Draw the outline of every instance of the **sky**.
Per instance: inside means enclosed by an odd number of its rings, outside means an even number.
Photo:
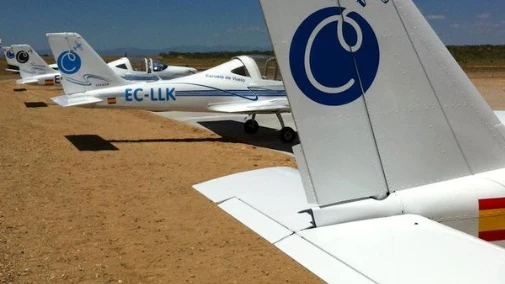
[[[25,43],[31,44],[36,49],[48,49],[45,32],[79,32],[95,48],[101,50],[120,48],[161,49],[185,46],[203,46],[208,47],[225,46],[236,46],[254,48],[259,47],[266,48],[270,47],[270,42],[258,0],[104,0],[53,0],[49,1],[2,1],[0,21],[0,38],[4,39],[4,44]],[[451,45],[494,44],[505,44],[505,0],[413,0],[445,43]]]

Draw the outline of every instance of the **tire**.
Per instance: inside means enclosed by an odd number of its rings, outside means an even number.
[[[244,124],[244,131],[249,134],[255,134],[257,133],[259,129],[259,125],[257,121],[250,119],[251,120],[247,120]]]
[[[284,127],[280,132],[280,140],[284,143],[290,143],[294,141],[296,139],[297,135],[295,131],[292,128],[288,127]]]

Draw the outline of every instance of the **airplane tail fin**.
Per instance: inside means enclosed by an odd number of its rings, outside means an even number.
[[[34,76],[38,75],[49,74],[57,74],[57,72],[49,67],[48,65],[30,45],[24,44],[20,44],[18,45],[13,45],[11,46],[14,57],[19,67],[20,74],[23,80],[28,79]]]
[[[47,35],[50,47],[57,62],[58,68],[61,73],[62,79],[62,84],[66,94],[69,95],[77,93],[84,93],[88,91],[105,88],[130,84],[118,76],[105,62],[85,40],[83,37],[76,33],[48,33]]]
[[[339,0],[298,1],[296,7],[288,0],[261,0],[261,4],[278,61],[300,138],[303,158],[299,160],[307,171],[311,186],[308,193],[309,200],[322,206],[373,197],[380,199],[397,191],[505,167],[505,129],[411,0],[373,1]]]

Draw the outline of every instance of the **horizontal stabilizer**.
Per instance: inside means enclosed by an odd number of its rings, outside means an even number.
[[[302,183],[298,171],[292,168],[284,167],[275,168],[265,169],[236,174],[194,185],[194,188],[217,204],[223,204],[230,200],[235,198],[267,216],[282,226],[286,227],[291,231],[297,231],[312,227],[312,219],[309,213],[300,213],[312,207],[306,200]]]
[[[345,263],[370,279],[377,283],[504,283],[505,275],[505,255],[503,249],[491,244],[425,218],[417,215],[403,215],[393,217],[383,218],[331,226],[305,231],[299,234],[302,238],[325,251],[329,255]]]
[[[80,106],[92,104],[95,104],[103,101],[104,100],[91,96],[79,96],[79,94],[73,94],[72,96],[64,95],[56,97],[51,98],[54,102],[61,106],[65,107],[76,106]]]
[[[282,98],[278,99],[266,100],[259,101],[243,102],[223,103],[213,104],[209,105],[209,111],[227,113],[243,113],[247,114],[252,113],[260,114],[265,113],[290,112],[290,107],[288,102],[286,98]]]
[[[26,78],[28,79],[20,79],[15,82],[18,84],[38,84],[38,80],[36,79],[30,78]]]
[[[491,244],[418,215],[404,215],[360,221],[318,228],[312,228],[310,215],[302,212],[309,208],[298,171],[290,168],[270,168],[232,175],[193,186],[227,212],[325,281],[332,283],[502,283],[505,278],[505,256],[503,249]]]

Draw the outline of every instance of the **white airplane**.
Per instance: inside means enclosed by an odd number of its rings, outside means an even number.
[[[301,144],[293,148],[299,168],[272,168],[237,174],[193,186],[244,224],[327,282],[338,283],[505,283],[505,125],[505,114],[493,112],[411,0],[372,1],[340,0],[260,0],[280,68]]]
[[[11,60],[9,64],[21,69],[20,74],[22,79],[17,81],[18,84],[27,84],[50,85],[59,84],[61,77],[57,64],[48,65],[31,46],[24,44],[12,45],[6,53],[7,60]],[[134,81],[139,80],[146,81],[151,80],[170,79],[195,74],[197,70],[189,67],[169,66],[149,58],[144,58],[145,66],[144,71],[138,71],[134,69],[129,59],[124,57],[107,64],[116,72],[116,73],[125,79]]]
[[[5,46],[7,47],[2,47],[3,52],[7,63],[7,68],[4,70],[14,73],[19,73],[19,68],[15,60],[15,55],[10,46]]]
[[[180,111],[213,112],[241,114],[248,114],[253,116],[244,125],[245,131],[249,133],[257,133],[259,126],[255,119],[256,114],[276,114],[281,124],[280,139],[285,142],[292,142],[297,135],[292,128],[284,126],[281,113],[290,111],[282,81],[265,79],[257,63],[253,58],[246,56],[237,57],[228,62],[203,72],[188,76],[165,81],[147,82],[138,82],[126,81],[114,72],[80,35],[73,33],[47,33],[48,40],[62,76],[62,84],[66,95],[53,98],[56,103],[62,106],[74,106],[126,108],[134,108],[155,111]],[[274,72],[267,63],[261,70]]]
[[[132,65],[132,61],[126,57],[107,63],[114,71],[117,74],[127,80],[136,81],[164,80],[168,80],[191,75],[197,73],[197,70],[194,68],[178,66],[170,66],[151,58],[143,58],[139,60],[141,64],[137,64],[137,69]]]

